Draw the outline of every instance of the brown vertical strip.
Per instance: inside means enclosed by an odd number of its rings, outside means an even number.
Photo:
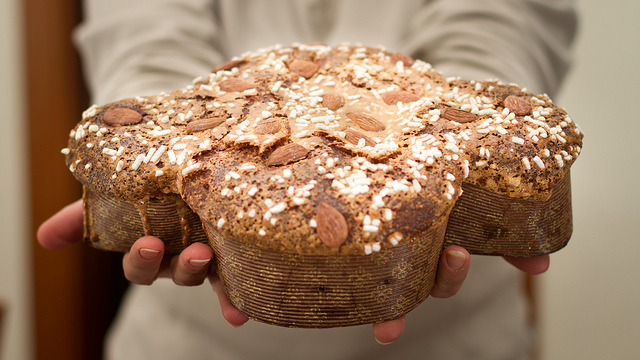
[[[26,0],[25,5],[26,67],[29,154],[32,234],[35,234],[38,225],[60,208],[80,196],[79,188],[63,165],[63,158],[60,153],[80,108],[78,63],[70,41],[70,33],[77,18],[75,0]],[[42,249],[37,243],[34,235],[32,248],[33,276],[35,357],[39,359],[81,359],[83,355],[80,311],[82,302],[81,285],[81,248],[77,246],[54,252]]]
[[[49,251],[40,247],[35,237],[38,225],[62,207],[81,196],[81,186],[66,168],[60,149],[65,147],[69,131],[79,121],[82,111],[89,105],[83,84],[78,56],[71,42],[71,32],[81,19],[80,0],[28,0],[24,3],[26,64],[25,68],[29,153],[32,258],[35,359],[100,359],[104,334],[116,309],[124,285],[119,264],[122,256],[98,252],[81,244],[63,250]]]
[[[5,313],[7,312],[6,305],[3,299],[1,297],[0,300],[0,354],[2,353],[3,349],[3,342],[5,331],[4,332],[5,322]]]

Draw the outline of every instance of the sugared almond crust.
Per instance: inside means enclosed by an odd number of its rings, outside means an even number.
[[[344,45],[336,47],[299,45],[288,47],[276,47],[246,54],[220,66],[205,79],[197,79],[188,88],[157,96],[133,98],[86,110],[81,123],[71,132],[66,163],[83,184],[108,196],[133,203],[179,193],[207,226],[224,236],[274,249],[310,254],[343,253],[369,253],[410,240],[435,224],[445,220],[466,181],[511,197],[546,198],[580,153],[582,133],[564,110],[555,106],[546,95],[533,95],[513,85],[444,78],[426,63],[378,48]]]

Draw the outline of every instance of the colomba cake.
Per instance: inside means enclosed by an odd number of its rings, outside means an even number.
[[[67,165],[84,187],[85,238],[93,247],[125,252],[138,237],[154,234],[165,242],[168,253],[177,253],[193,242],[209,242],[216,255],[216,268],[231,303],[252,319],[278,325],[297,327],[335,327],[377,322],[397,318],[419,305],[429,295],[443,246],[457,244],[476,254],[528,257],[553,252],[565,246],[572,232],[571,198],[569,169],[581,151],[583,134],[569,115],[543,94],[538,96],[509,83],[445,78],[425,62],[380,48],[346,44],[335,46],[297,44],[289,47],[277,46],[244,54],[220,65],[186,88],[153,96],[140,96],[86,109],[80,123],[71,131],[66,156]]]

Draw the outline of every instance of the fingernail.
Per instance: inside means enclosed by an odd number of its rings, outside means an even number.
[[[378,344],[385,346],[383,345],[388,345],[392,343],[393,342],[383,342],[376,338],[375,339]]]
[[[192,259],[188,261],[193,267],[198,268],[202,268],[206,266],[210,263],[211,259]]]
[[[453,250],[446,252],[446,260],[449,267],[453,270],[459,270],[463,268],[466,262],[466,255],[463,253],[459,251]]]
[[[160,252],[161,251],[145,248],[143,248],[139,250],[139,253],[141,257],[147,260],[151,260],[157,257]]]

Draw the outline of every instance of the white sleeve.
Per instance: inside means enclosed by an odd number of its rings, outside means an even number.
[[[570,59],[570,44],[574,36],[576,25],[576,16],[572,0],[426,0],[412,15],[410,20],[401,26],[407,28],[399,42],[402,51],[432,63],[436,69],[445,74],[480,80],[491,78],[516,83],[534,92],[546,92],[553,95],[567,70]],[[219,7],[222,2],[209,0],[86,0],[85,21],[75,34],[75,39],[82,56],[87,81],[95,103],[102,103],[136,95],[149,95],[184,87],[194,78],[208,73],[212,65],[223,62],[227,57],[225,45],[229,46],[221,24]],[[417,3],[407,0],[406,5]]]
[[[165,91],[170,91],[187,86],[194,78],[208,74],[213,64],[220,63],[223,59],[217,46],[220,42],[220,33],[215,16],[215,2],[208,0],[86,0],[85,4],[85,20],[73,35],[83,60],[85,75],[93,101],[100,104],[137,95],[152,95]]]
[[[413,17],[410,24],[409,36],[403,47],[403,51],[430,62],[434,68],[448,76],[460,76],[464,78],[477,80],[494,79],[517,84],[536,93],[555,93],[570,64],[570,47],[576,31],[577,18],[573,0],[441,0],[426,3]]]

